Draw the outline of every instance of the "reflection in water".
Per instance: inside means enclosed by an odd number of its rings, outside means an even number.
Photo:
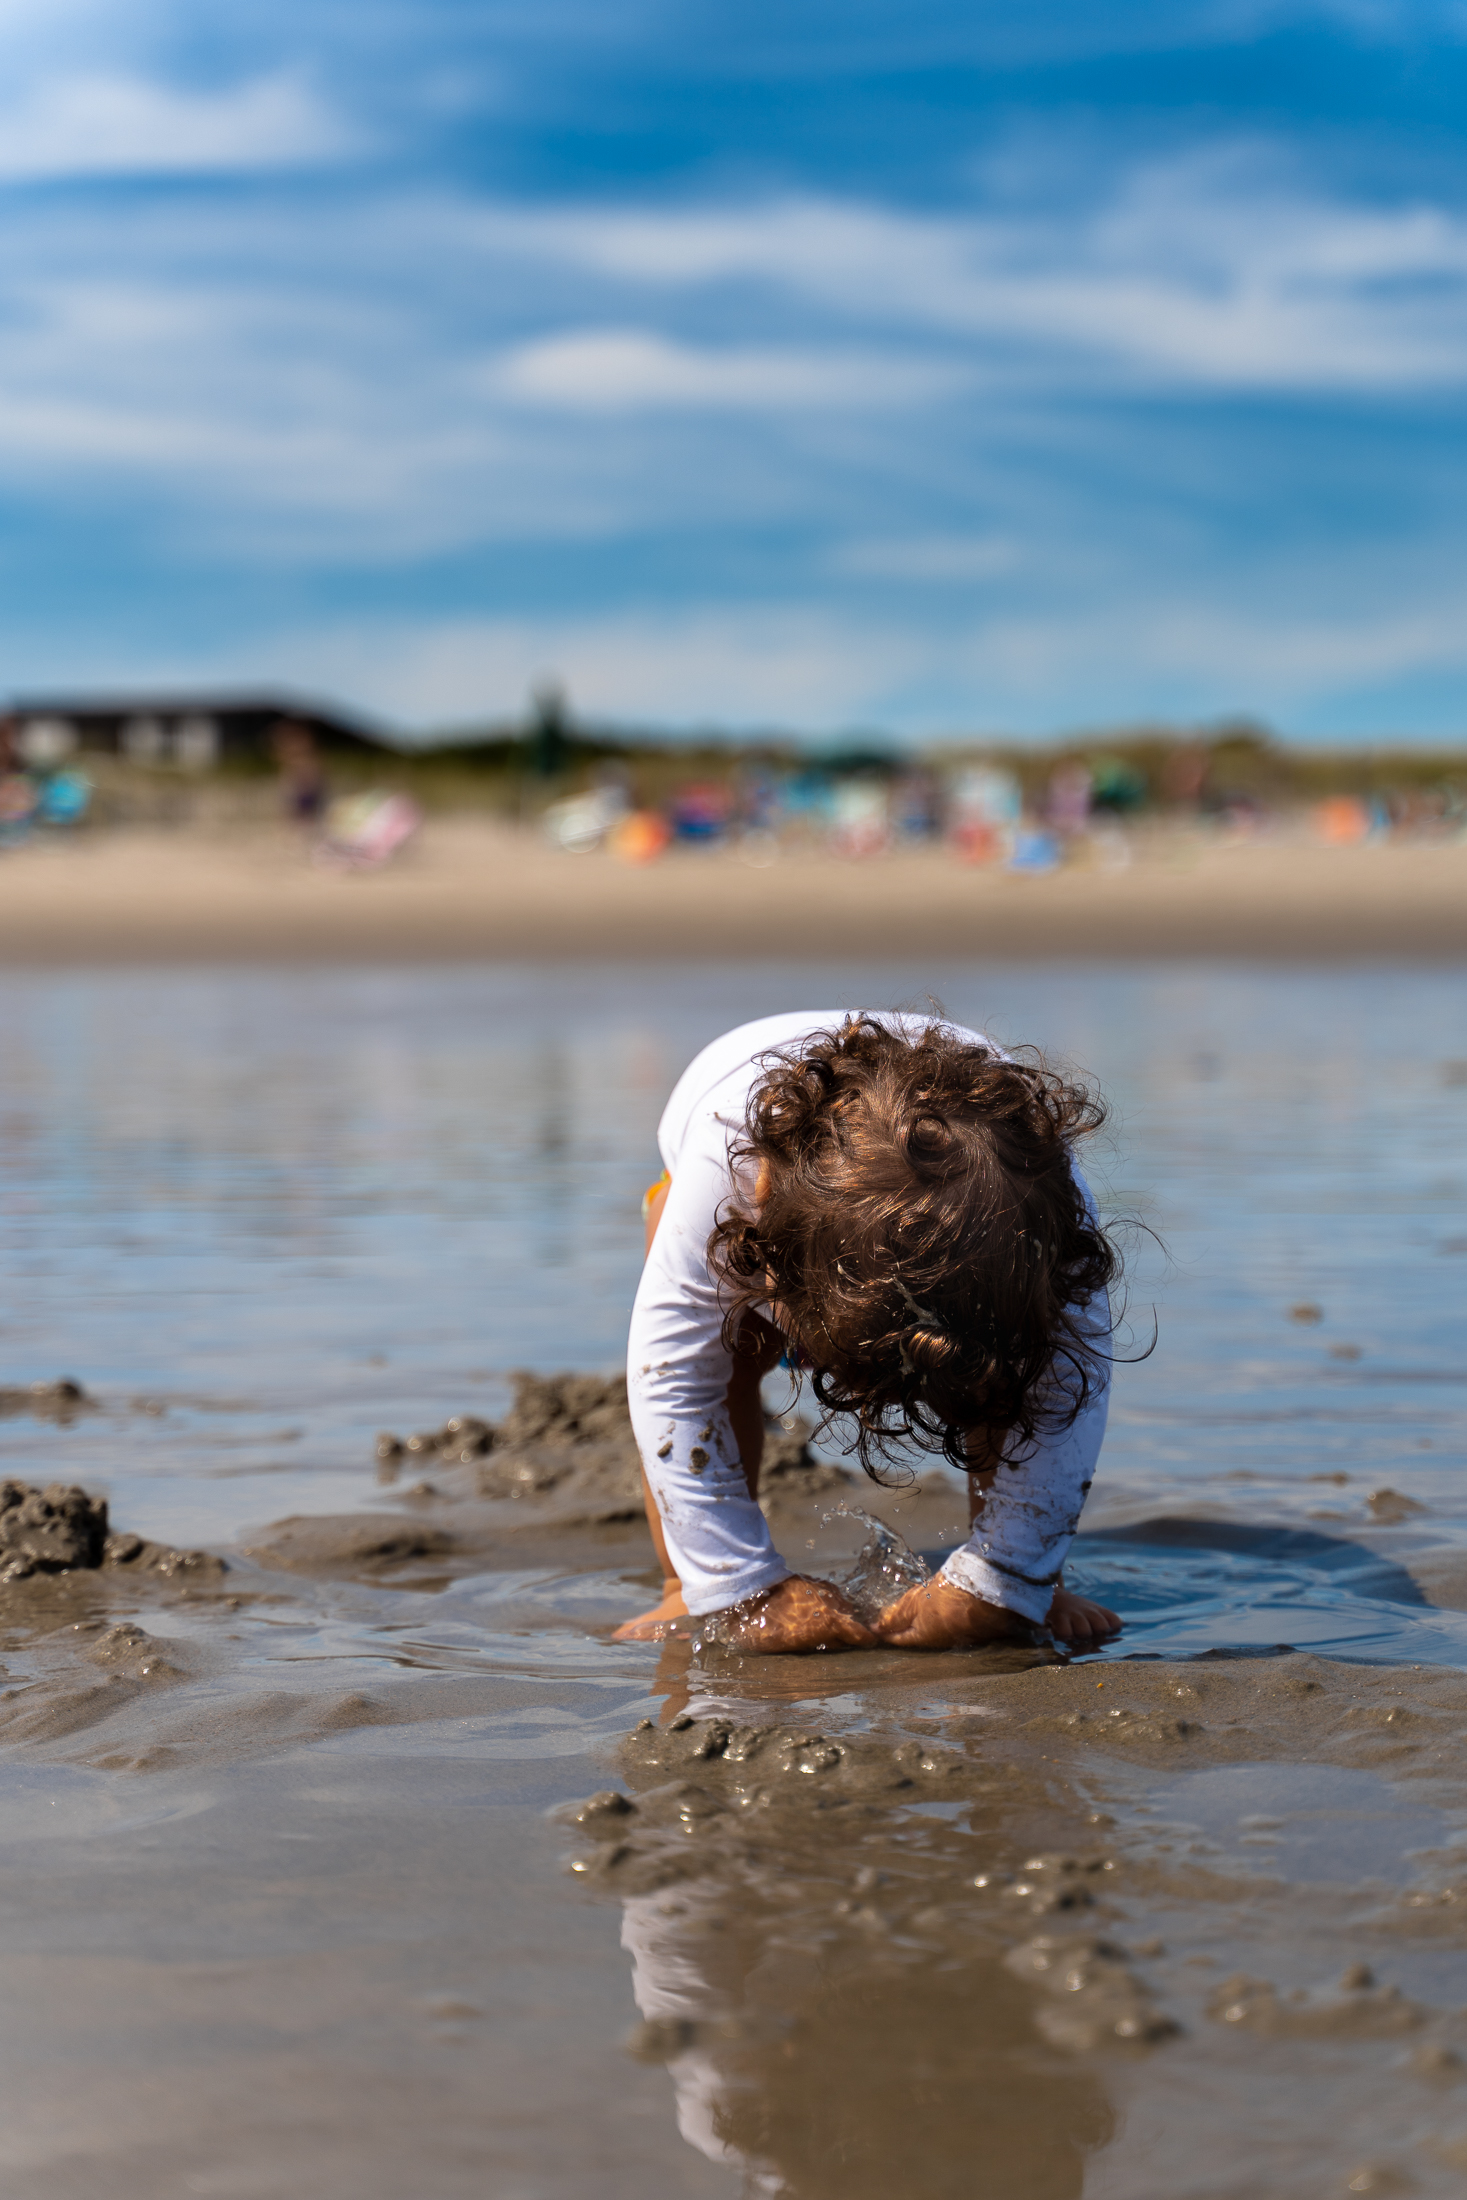
[[[1100,1894],[1114,1868],[1079,1790],[1045,1760],[997,1767],[960,1739],[968,1720],[955,1705],[940,1720],[880,1717],[869,1727],[841,1722],[822,1730],[786,1725],[769,1697],[738,1699],[754,1664],[785,1670],[809,1660],[727,1661],[727,1716],[642,1723],[618,1752],[631,1797],[605,1792],[579,1808],[579,1873],[621,1898],[621,1938],[641,2019],[633,2049],[667,2065],[681,2137],[709,2160],[739,2170],[746,2193],[802,2200],[879,2200],[914,2188],[938,2195],[970,2193],[976,2177],[1013,2180],[1041,2200],[1071,2200],[1083,2190],[1085,2157],[1112,2135],[1106,2064],[1168,2042],[1176,2029],[1125,1950],[1095,1929],[1110,1910]]]
[[[1294,1657],[996,1669],[983,1657],[947,1662],[919,1701],[883,1680],[854,1695],[855,1655],[827,1661],[817,1728],[771,1683],[802,1660],[728,1661],[718,1713],[706,1708],[721,1676],[704,1672],[699,1712],[628,1733],[616,1755],[627,1792],[595,1795],[575,1811],[581,1884],[616,1897],[639,2025],[633,2050],[666,2066],[680,2138],[754,2200],[872,2200],[1014,2188],[1047,2200],[1079,2200],[1094,2170],[1106,2194],[1214,2200],[1219,2163],[1232,2193],[1403,2189],[1441,2197],[1460,2191],[1460,2156],[1434,2134],[1421,2084],[1463,2069],[1458,1948],[1467,1691],[1462,1675]]]
[[[621,1939],[633,1962],[632,1986],[648,2043],[665,2053],[682,2138],[711,2160],[744,2170],[747,2195],[788,2195],[790,2200],[888,2200],[907,2192],[964,2195],[1007,2179],[1037,2200],[1071,2200],[1083,2190],[1086,2154],[1109,2139],[1114,2119],[1097,2073],[1038,2050],[1025,1991],[996,1954],[946,1966],[927,1948],[902,1949],[863,1918],[815,1948],[788,1908],[707,1881],[633,1897],[624,1904]]]

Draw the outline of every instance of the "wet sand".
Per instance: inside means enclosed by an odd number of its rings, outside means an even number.
[[[10,978],[0,1153],[0,1469],[11,1482],[107,1496],[119,1561],[47,1571],[66,1535],[95,1557],[97,1519],[64,1500],[14,1523],[27,1573],[0,1585],[0,1953],[7,2200],[148,2200],[198,2194],[447,2200],[970,2191],[987,2183],[1098,2200],[1459,2192],[1467,2127],[1463,1898],[1467,1568],[1460,1213],[1467,1026],[1445,971],[965,970],[928,963],[899,982],[945,989],[953,1013],[1060,1046],[1101,1073],[1124,1121],[1118,1203],[1157,1222],[1173,1266],[1133,1275],[1132,1333],[1159,1352],[1119,1371],[1111,1432],[1072,1575],[1130,1623],[1103,1657],[864,1655],[735,1663],[715,1650],[612,1642],[654,1587],[623,1409],[604,1379],[542,1371],[616,1365],[637,1261],[636,1208],[662,1096],[697,1044],[777,999],[897,998],[898,982],[868,969],[114,973]],[[779,1545],[798,1563],[848,1569],[870,1508],[935,1558],[958,1530],[963,1494],[950,1478],[881,1497],[784,1429],[770,1492]],[[200,1545],[227,1570],[136,1563]]]
[[[608,1632],[650,1585],[651,1547],[628,1507],[628,1436],[617,1384],[529,1381],[499,1424],[466,1416],[385,1457],[379,1510],[263,1527],[209,1572],[82,1566],[0,1584],[7,2190],[31,2200],[313,2193],[373,2200],[465,2195],[754,2194],[869,2200],[911,2187],[954,2196],[1000,2180],[1043,2200],[1459,2192],[1467,2152],[1467,1671],[1340,1662],[1297,1653],[1066,1661],[1050,1650],[741,1660],[688,1643],[609,1645]],[[799,1431],[787,1432],[770,1508],[783,1546],[837,1566],[853,1498],[936,1554],[955,1530],[956,1491],[941,1479],[883,1496],[804,1455]]]
[[[0,968],[132,963],[683,959],[786,955],[794,938],[803,956],[1210,957],[1331,960],[1400,957],[1455,962],[1467,957],[1467,850],[1455,843],[1324,849],[1293,829],[1241,844],[1177,827],[1138,830],[1128,869],[1083,864],[1035,879],[961,865],[940,849],[853,863],[812,848],[756,869],[732,851],[679,851],[642,870],[601,854],[573,857],[548,847],[536,833],[464,818],[431,821],[417,842],[382,875],[345,877],[313,869],[300,846],[280,832],[120,831],[0,854]]]

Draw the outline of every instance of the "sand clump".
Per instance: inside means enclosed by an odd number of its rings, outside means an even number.
[[[640,1463],[627,1408],[625,1380],[568,1373],[543,1377],[522,1370],[513,1376],[514,1396],[510,1412],[497,1424],[473,1415],[452,1416],[440,1427],[401,1437],[385,1431],[377,1442],[377,1461],[392,1479],[405,1464],[431,1465],[442,1473],[462,1469],[440,1493],[509,1500],[542,1499],[554,1494],[581,1501],[577,1509],[602,1519],[634,1518],[641,1509]]]
[[[1326,2039],[1392,2039],[1414,2032],[1430,2021],[1432,2013],[1405,1996],[1396,1985],[1378,1985],[1368,1964],[1350,1965],[1336,1987],[1315,1991],[1300,1989],[1282,1995],[1270,1981],[1239,1975],[1223,1981],[1211,1998],[1209,2014],[1224,2024],[1245,2028],[1269,2038]]]
[[[283,1571],[372,1580],[443,1578],[492,1554],[506,1535],[543,1528],[559,1537],[574,1528],[602,1530],[632,1527],[644,1519],[639,1458],[627,1410],[625,1380],[575,1374],[543,1376],[518,1372],[510,1412],[498,1423],[467,1413],[404,1437],[386,1430],[376,1439],[377,1477],[414,1510],[411,1518],[395,1513],[295,1516],[268,1525],[246,1544],[248,1555]],[[415,1468],[431,1474],[399,1487],[403,1472]]]
[[[97,1403],[75,1379],[63,1377],[22,1386],[0,1385],[0,1418],[26,1416],[66,1423],[85,1412],[97,1410]]]
[[[1055,2047],[1086,2052],[1109,2046],[1147,2047],[1176,2036],[1180,2025],[1157,2006],[1139,1979],[1125,1948],[1100,1937],[1060,1937],[1044,1934],[1020,1945],[1004,1960],[1015,1975],[1040,1987],[1042,1998],[1035,2011],[1036,2030]]]
[[[80,1487],[54,1484],[41,1489],[9,1479],[0,1483],[0,1583],[18,1582],[39,1574],[51,1575],[104,1568],[125,1569],[134,1574],[214,1578],[225,1572],[225,1561],[207,1552],[176,1550],[131,1533],[109,1533],[107,1500],[92,1497]]]
[[[442,1426],[402,1437],[386,1431],[377,1440],[378,1469],[391,1481],[408,1465],[430,1466],[450,1478],[422,1494],[471,1495],[490,1500],[556,1499],[556,1512],[606,1523],[641,1518],[643,1508],[640,1461],[628,1409],[625,1377],[562,1373],[545,1376],[516,1370],[512,1408],[498,1424],[470,1414],[452,1416]],[[767,1426],[761,1490],[767,1505],[776,1505],[786,1493],[836,1491],[855,1480],[850,1471],[815,1455],[810,1428],[773,1419]]]
[[[132,1680],[173,1680],[187,1677],[191,1667],[179,1661],[176,1647],[149,1633],[134,1622],[122,1621],[105,1628],[85,1652],[88,1661],[110,1673]]]
[[[510,1410],[498,1422],[467,1412],[406,1436],[384,1430],[376,1442],[377,1478],[410,1513],[292,1516],[262,1528],[245,1543],[247,1554],[263,1565],[291,1572],[424,1586],[491,1559],[510,1537],[521,1557],[539,1535],[567,1563],[590,1553],[603,1565],[612,1545],[643,1544],[645,1513],[640,1458],[631,1423],[624,1375],[515,1372]],[[760,1491],[764,1511],[786,1532],[798,1518],[818,1527],[821,1505],[839,1512],[856,1474],[814,1450],[813,1430],[791,1418],[768,1419]]]

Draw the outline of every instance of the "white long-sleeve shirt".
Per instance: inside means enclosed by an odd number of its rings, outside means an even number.
[[[725,1403],[733,1359],[722,1338],[723,1311],[706,1252],[717,1213],[730,1200],[752,1211],[753,1184],[735,1183],[729,1148],[744,1129],[749,1096],[770,1072],[766,1056],[812,1034],[838,1030],[852,1010],[784,1014],[741,1026],[704,1048],[678,1080],[659,1124],[659,1147],[672,1184],[634,1304],[628,1348],[628,1391],[633,1426],[671,1559],[692,1615],[721,1610],[771,1587],[788,1575],[758,1504],[750,1497]],[[1102,1300],[1086,1317],[1097,1355],[1087,1405],[1070,1427],[1040,1435],[1020,1465],[999,1467],[969,1541],[948,1556],[941,1575],[975,1595],[1038,1623],[1044,1621],[1092,1479],[1105,1428],[1109,1377],[1109,1320]],[[886,1028],[917,1035],[928,1018],[878,1012]],[[990,1041],[959,1026],[943,1026],[959,1039],[1000,1052]]]

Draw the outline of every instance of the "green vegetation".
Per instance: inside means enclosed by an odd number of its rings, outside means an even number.
[[[573,722],[556,694],[545,693],[528,721],[467,729],[409,748],[318,745],[332,795],[382,786],[408,794],[428,813],[476,812],[528,823],[552,801],[613,776],[637,808],[667,809],[679,791],[702,782],[742,795],[757,785],[793,779],[903,778],[919,772],[940,781],[974,763],[1002,766],[1016,775],[1030,810],[1042,812],[1053,775],[1066,764],[1086,767],[1096,809],[1119,815],[1297,808],[1336,794],[1375,799],[1394,813],[1424,809],[1457,820],[1467,816],[1467,749],[1289,747],[1255,724],[1233,724],[1200,731],[1162,726],[1105,730],[1055,743],[957,737],[908,749],[866,734],[837,745],[777,737],[744,740],[712,735],[684,739]],[[273,816],[278,801],[276,759],[263,747],[258,755],[233,758],[204,774],[139,764],[89,751],[78,759],[96,783],[95,822],[182,822],[203,816]]]
[[[561,721],[548,741],[542,725],[444,740],[394,760],[387,775],[430,809],[490,808],[511,816],[532,816],[554,797],[590,784],[611,769],[624,779],[635,803],[657,808],[690,781],[734,782],[759,772],[778,774],[815,769],[831,774],[897,777],[917,769],[942,775],[974,762],[1000,764],[1016,773],[1028,802],[1038,806],[1057,767],[1083,763],[1092,775],[1098,805],[1122,813],[1247,803],[1285,809],[1342,793],[1365,797],[1437,792],[1467,803],[1467,748],[1316,748],[1285,745],[1261,728],[1242,723],[1204,731],[1158,727],[1105,731],[1052,744],[956,738],[904,749],[869,738],[836,746],[785,739],[672,741],[646,734],[595,731]],[[352,785],[372,777],[371,766],[352,759]],[[331,758],[332,776],[347,784],[346,759]]]

